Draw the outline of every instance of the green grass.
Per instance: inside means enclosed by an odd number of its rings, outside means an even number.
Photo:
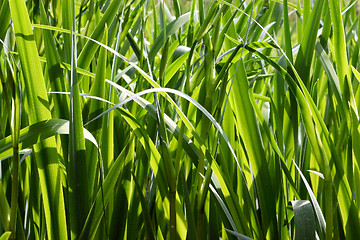
[[[160,1],[60,0],[46,1],[0,0],[0,239],[267,239],[357,239],[360,234],[360,128],[359,122],[360,102],[359,36],[360,32],[359,2],[352,0],[302,0],[292,1],[272,0]]]

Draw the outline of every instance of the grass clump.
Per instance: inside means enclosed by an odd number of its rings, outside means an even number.
[[[0,239],[268,239],[356,239],[360,234],[360,191],[359,62],[359,3],[355,1],[321,0],[276,1],[264,0],[229,1],[225,0],[180,2],[140,0],[124,1],[90,1],[60,0],[46,1],[0,0],[0,94]]]

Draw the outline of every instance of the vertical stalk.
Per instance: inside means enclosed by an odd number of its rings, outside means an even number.
[[[326,225],[326,231],[325,235],[327,240],[329,240],[333,239],[332,233],[333,225],[333,217],[332,200],[333,202],[332,193],[332,181],[330,173],[329,175],[328,173],[326,177],[324,174],[325,178],[325,199]],[[329,166],[327,170],[324,171],[329,172]]]
[[[336,67],[337,72],[339,79],[341,92],[346,101],[350,100],[350,105],[353,105],[353,100],[350,95],[348,91],[352,94],[351,83],[350,85],[349,78],[350,74],[349,73],[349,68],[346,50],[346,45],[344,28],[341,14],[341,10],[340,1],[336,0],[329,0],[330,13],[333,27],[333,41],[335,57]]]
[[[297,25],[296,23],[297,31],[297,38],[298,42],[301,42],[302,37],[303,33],[302,25],[301,21],[297,16]],[[297,0],[297,11],[299,14],[300,15],[302,14],[300,2],[300,0]]]
[[[170,197],[170,238],[171,240],[175,240],[177,239],[176,234],[176,199],[176,191],[171,190],[169,193]]]
[[[13,165],[12,182],[11,199],[11,203],[10,222],[9,229],[11,233],[10,239],[16,239],[16,224],[18,197],[18,182],[19,160],[19,146],[20,120],[20,93],[18,84],[15,75],[13,79],[13,98],[12,105],[13,111],[12,109],[11,126],[12,139],[13,155]]]
[[[288,2],[289,1],[285,0],[283,2],[283,6],[284,24],[284,28],[285,46],[285,50],[286,54],[292,64],[293,60],[292,53],[291,39],[289,22],[288,13]]]
[[[304,0],[303,5],[304,3],[303,10],[303,29],[305,33],[305,30],[308,20],[310,16],[311,10],[311,1],[309,0]]]
[[[359,120],[357,109],[350,80],[350,72],[346,49],[346,44],[344,28],[341,12],[341,1],[335,0],[328,0],[329,4],[331,19],[333,27],[333,41],[337,75],[338,75],[341,92],[346,108],[344,119],[351,134],[353,135],[352,125],[355,120],[356,124]],[[358,230],[359,222],[354,210],[356,209],[353,204],[353,197],[349,196],[346,203],[346,201],[340,202],[343,199],[339,199],[340,213],[343,221],[343,225],[346,232],[350,237],[356,235],[355,232]],[[350,233],[349,225],[349,221],[354,226]],[[331,239],[331,234],[329,237],[327,229],[326,236],[327,239]],[[338,196],[340,195],[341,188],[337,188]],[[353,111],[353,115],[349,113]]]
[[[71,30],[71,35],[66,35],[65,39],[65,53],[66,61],[71,63],[71,69],[68,76],[70,95],[69,148],[69,157],[67,163],[67,174],[69,197],[69,215],[71,235],[71,239],[76,239],[80,236],[81,230],[86,219],[89,208],[89,197],[87,171],[87,164],[85,156],[85,143],[83,129],[82,111],[79,92],[80,88],[78,81],[76,69],[77,49],[77,39],[75,34],[72,34],[76,31],[75,18],[75,1],[67,0],[63,2],[63,20],[64,28]]]
[[[317,140],[319,144],[322,158],[320,163],[323,170],[324,177],[325,183],[325,213],[326,229],[325,236],[326,240],[330,240],[333,239],[332,233],[333,229],[333,210],[332,205],[333,199],[332,184],[333,184],[332,180],[331,171],[327,157],[323,147],[322,146],[320,138],[318,134],[316,134]]]
[[[204,4],[203,0],[198,0],[199,14],[200,26],[203,24],[204,20]]]

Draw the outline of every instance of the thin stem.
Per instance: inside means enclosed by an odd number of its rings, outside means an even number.
[[[12,136],[13,158],[13,165],[12,184],[11,199],[11,203],[10,222],[9,229],[12,233],[11,234],[10,239],[16,239],[16,224],[18,197],[18,182],[19,160],[19,144],[20,122],[20,94],[19,87],[15,79],[10,77],[11,80],[13,80],[13,100],[12,105],[13,110],[12,113],[11,126]]]
[[[11,201],[11,205],[10,222],[9,229],[12,233],[10,237],[10,239],[16,239],[16,218],[18,198],[18,178],[19,158],[19,150],[17,144],[15,147],[13,144],[13,167],[12,182]]]

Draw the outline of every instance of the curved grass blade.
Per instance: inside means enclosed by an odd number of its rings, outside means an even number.
[[[58,134],[69,134],[69,121],[61,119],[50,119],[33,124],[24,128],[20,130],[19,139],[19,150],[28,148],[40,142]],[[6,158],[12,154],[11,144],[11,135],[5,138],[0,140],[0,159]],[[84,128],[84,137],[91,142],[98,148],[98,144],[93,136],[89,131]]]
[[[101,19],[97,25],[92,33],[90,38],[95,40],[99,40],[100,41],[102,37],[104,28],[106,23],[109,27],[110,26],[119,8],[122,1],[112,1]],[[83,48],[78,58],[78,60],[77,65],[81,68],[87,69],[98,47],[99,46],[92,41],[87,41],[87,42]]]
[[[248,237],[244,235],[233,231],[228,229],[224,229],[227,230],[225,231],[236,237],[239,239],[246,240],[253,240],[253,239]]]
[[[158,52],[165,43],[165,40],[170,36],[175,33],[180,28],[190,19],[190,13],[186,13],[178,18],[171,22],[163,29],[155,40],[149,53],[148,56],[150,63],[152,62]]]
[[[312,206],[309,200],[296,200],[295,201],[291,201],[292,206],[293,206],[295,225],[295,240],[305,239],[308,240],[315,240],[315,227],[316,225],[315,218]]]
[[[294,161],[294,165],[299,173],[306,187],[308,193],[310,197],[312,205],[315,211],[315,212],[322,234],[325,234],[326,230],[326,224],[325,219],[323,215],[320,207],[312,190],[305,177],[301,171],[298,167]]]
[[[230,143],[220,125],[206,109],[193,99],[184,93],[174,89],[162,88],[155,88],[153,89],[148,89],[136,94],[131,94],[130,97],[101,114],[102,115],[106,114],[107,112],[120,106],[132,100],[136,99],[140,96],[147,93],[158,92],[164,92],[173,93],[184,98],[195,105],[199,110],[203,112],[208,119],[213,123],[215,127],[220,133],[224,138],[238,165],[241,171],[241,169],[235,153]],[[238,201],[236,195],[229,186],[231,185],[230,182],[224,179],[222,172],[219,167],[209,154],[207,149],[205,149],[207,158],[212,159],[211,167],[215,173],[221,184],[221,188],[229,203],[233,213],[236,215],[237,221],[235,222],[239,223],[244,222],[244,219],[240,221],[239,219],[244,218],[244,215],[236,202]],[[115,83],[109,82],[110,84],[124,92],[128,92],[128,91]],[[248,230],[246,225],[241,228],[247,233],[249,233],[249,228]],[[189,129],[196,134],[193,129],[191,123],[187,123],[190,127]],[[181,116],[184,121],[189,121],[185,116]],[[197,139],[201,140],[198,135]],[[183,114],[181,111],[178,113]]]

